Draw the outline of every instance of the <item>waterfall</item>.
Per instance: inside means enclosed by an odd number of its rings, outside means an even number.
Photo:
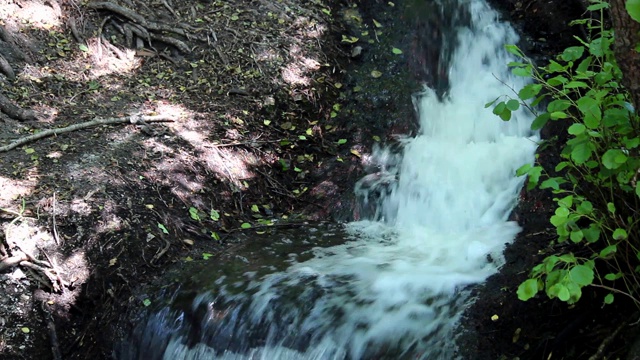
[[[263,276],[250,273],[244,291],[235,291],[221,279],[218,293],[209,292],[198,295],[192,303],[193,312],[202,317],[197,326],[190,324],[184,315],[169,316],[167,312],[155,314],[148,322],[170,334],[156,354],[146,353],[144,358],[185,359],[444,359],[455,358],[453,331],[467,300],[464,288],[468,285],[482,282],[503,264],[503,246],[513,240],[520,228],[508,219],[524,179],[515,177],[516,168],[533,161],[537,138],[529,129],[532,118],[524,112],[515,112],[511,121],[502,121],[483,105],[511,91],[504,83],[518,89],[525,81],[511,75],[506,65],[511,60],[503,48],[504,44],[517,42],[517,35],[509,25],[498,21],[498,15],[483,1],[461,1],[458,5],[467,15],[468,24],[455,27],[456,43],[449,59],[448,90],[439,96],[435,90],[427,88],[415,98],[419,114],[421,130],[415,138],[407,140],[399,164],[393,165],[397,180],[387,188],[379,199],[377,219],[347,224],[351,240],[341,245],[315,249],[311,259],[293,263],[288,269]],[[151,343],[156,332],[144,335]]]

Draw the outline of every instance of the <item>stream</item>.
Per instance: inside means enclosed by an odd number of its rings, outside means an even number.
[[[525,163],[533,163],[538,137],[530,129],[531,115],[516,111],[509,122],[502,121],[483,105],[502,95],[513,93],[507,85],[519,89],[525,80],[511,75],[506,65],[511,59],[502,46],[519,41],[514,29],[498,20],[498,14],[482,0],[430,0],[452,19],[444,20],[448,53],[440,55],[448,66],[445,89],[426,88],[414,98],[420,121],[419,135],[405,140],[400,155],[381,147],[374,155],[381,173],[363,178],[354,191],[374,209],[370,219],[342,225],[319,225],[279,231],[269,237],[252,236],[245,255],[237,254],[225,261],[204,262],[174,272],[176,286],[159,289],[154,298],[165,298],[163,303],[139,315],[137,328],[115,351],[117,359],[451,359],[456,357],[455,328],[468,301],[468,286],[482,282],[502,266],[504,245],[512,241],[521,228],[508,218],[525,179],[515,177],[515,170]]]

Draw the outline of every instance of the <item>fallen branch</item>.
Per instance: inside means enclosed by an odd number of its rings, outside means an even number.
[[[5,152],[13,149],[21,145],[40,139],[47,137],[83,129],[100,125],[109,125],[126,123],[135,124],[146,122],[171,122],[176,121],[174,117],[162,115],[148,116],[133,115],[128,117],[114,118],[98,119],[82,123],[72,125],[67,127],[47,130],[28,136],[19,139],[5,146],[0,147],[0,152]]]

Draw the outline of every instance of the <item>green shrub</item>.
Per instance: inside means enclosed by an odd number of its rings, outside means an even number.
[[[584,286],[594,286],[608,289],[603,301],[608,304],[614,301],[614,293],[628,295],[636,301],[640,268],[640,244],[638,240],[638,202],[640,194],[639,170],[640,122],[629,100],[629,94],[621,85],[622,74],[615,60],[612,48],[614,33],[604,25],[604,12],[608,6],[605,1],[592,1],[589,8],[593,16],[589,19],[573,21],[587,28],[589,35],[587,39],[576,38],[578,44],[566,49],[544,67],[536,67],[516,46],[508,45],[507,50],[518,57],[519,61],[510,63],[513,74],[531,78],[535,81],[516,91],[518,98],[497,99],[486,106],[494,105],[493,112],[505,121],[511,119],[511,112],[524,107],[535,114],[532,129],[540,129],[549,121],[567,121],[567,140],[562,146],[561,161],[555,168],[551,177],[540,165],[525,164],[517,172],[518,176],[528,175],[528,189],[536,188],[552,190],[557,207],[550,221],[556,230],[554,253],[532,269],[528,279],[519,286],[517,294],[521,300],[527,300],[544,290],[549,298],[556,298],[571,304],[580,300]],[[570,243],[575,246],[563,246]]]

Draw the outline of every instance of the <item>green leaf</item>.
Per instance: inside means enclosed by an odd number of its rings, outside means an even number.
[[[589,143],[582,143],[577,145],[572,149],[571,153],[571,157],[574,162],[579,165],[584,163],[591,158],[592,152],[591,147]]]
[[[527,66],[523,67],[516,67],[511,70],[512,74],[522,77],[531,77],[531,68],[530,66]]]
[[[538,130],[542,128],[548,121],[550,118],[550,114],[545,112],[535,118],[531,125],[531,129],[534,130]]]
[[[220,215],[217,210],[212,209],[210,212],[210,218],[214,221],[218,221],[220,219]]]
[[[559,190],[559,186],[560,184],[565,182],[563,178],[558,177],[554,177],[556,178],[550,178],[544,181],[540,184],[540,189],[544,189],[551,188],[555,190]]]
[[[519,91],[518,95],[521,100],[527,100],[532,98],[538,95],[538,94],[542,89],[542,85],[540,84],[529,84],[525,86]]]
[[[636,185],[636,187],[635,191],[637,196],[640,197],[640,183],[639,181]]]
[[[509,45],[505,45],[505,47],[506,51],[518,57],[523,58],[524,56],[524,55],[520,49],[515,45],[507,44]]]
[[[584,46],[574,46],[566,49],[564,51],[561,56],[561,58],[565,61],[573,61],[577,60],[582,57],[583,54],[585,49]]]
[[[358,42],[359,38],[352,36],[350,36],[342,35],[342,42],[352,44]]]
[[[560,162],[555,168],[556,173],[557,172],[561,171],[566,168],[566,167],[570,165],[570,163],[566,161],[562,161],[564,162]]]
[[[600,233],[600,229],[596,224],[592,224],[586,229],[582,229],[582,231],[584,235],[586,240],[590,243],[594,243],[598,241]]]
[[[570,293],[567,287],[563,285],[558,285],[558,291],[557,296],[559,300],[563,301],[567,302],[566,301],[570,300]]]
[[[561,111],[555,111],[557,112],[553,112],[550,114],[550,118],[553,120],[562,119],[566,119],[568,116],[565,112]]]
[[[498,97],[492,101],[485,104],[484,107],[487,108],[488,108],[494,105],[496,101],[497,102],[500,98],[501,97]]]
[[[570,294],[570,298],[568,301],[568,303],[572,304],[576,302],[580,299],[582,294],[581,287],[581,286],[573,282],[570,282],[566,284],[568,290]]]
[[[572,231],[570,235],[570,238],[573,243],[578,243],[582,241],[584,237],[584,236],[581,230],[575,230],[577,231]]]
[[[501,115],[506,109],[506,104],[503,100],[502,102],[500,102],[494,107],[493,112],[496,115]]]
[[[252,227],[253,226],[249,223],[245,223],[247,222],[241,224],[241,226],[242,229],[248,229]]]
[[[587,7],[587,10],[590,11],[597,11],[603,9],[609,8],[609,4],[606,2],[598,2],[600,3],[593,4]]]
[[[571,264],[576,262],[576,258],[573,254],[569,253],[570,254],[564,254],[560,256],[559,255],[559,260],[563,261],[563,262]]]
[[[555,226],[557,231],[558,235],[562,236],[566,236],[567,235],[567,231],[564,225],[565,225],[567,221],[567,217],[560,216],[556,215],[554,215],[550,217],[550,223]]]
[[[541,102],[547,98],[547,95],[545,94],[543,94],[539,96],[530,104],[533,107],[537,107]]]
[[[516,176],[522,176],[527,174],[529,170],[533,167],[533,165],[529,163],[522,165],[521,167],[516,170]]]
[[[585,125],[580,123],[578,123],[571,125],[568,129],[568,133],[572,135],[579,135],[585,132],[586,131],[586,127]]]
[[[617,252],[617,245],[615,244],[613,244],[600,251],[599,256],[599,257],[603,258],[607,258],[608,256]],[[604,277],[608,279],[606,280],[611,280],[607,278],[608,275]]]
[[[144,302],[142,302],[145,307],[147,307],[151,305],[152,303],[150,299],[147,298],[142,301]]]
[[[548,66],[547,65],[547,69],[550,73],[559,72],[563,72],[568,67],[563,66],[557,62],[552,60],[551,60]]]
[[[519,109],[520,105],[519,101],[514,99],[510,99],[506,104],[507,109],[508,109],[511,111],[516,111]]]
[[[157,225],[160,230],[165,234],[169,234],[168,230],[167,229],[163,224],[159,223]]]
[[[196,221],[200,221],[201,220],[198,213],[198,209],[194,207],[190,207],[189,209],[189,213],[191,218]]]
[[[555,100],[549,103],[547,107],[547,111],[551,113],[556,112],[563,111],[567,109],[571,106],[571,102],[567,100],[559,99],[560,100]]]
[[[556,209],[555,214],[557,216],[562,218],[566,218],[569,216],[570,212],[570,211],[568,208],[564,207],[560,207]]]
[[[347,143],[347,139],[339,139],[337,142],[338,145],[346,144]]]
[[[628,235],[625,229],[617,228],[618,229],[614,230],[613,235],[612,235],[615,240],[623,240],[627,239]]]
[[[640,0],[627,0],[625,6],[626,9],[631,18],[637,22],[640,22]]]
[[[551,86],[557,86],[565,83],[569,80],[566,77],[559,75],[547,80],[547,83]]]
[[[583,201],[577,208],[577,212],[582,215],[588,215],[592,213],[593,211],[593,206],[591,202],[587,201]]]
[[[79,49],[84,52],[89,52],[89,48],[84,44],[79,44]]]
[[[571,89],[572,88],[588,88],[588,84],[584,82],[580,81],[571,81],[565,85],[565,88]]]
[[[604,154],[602,158],[602,162],[604,166],[608,169],[616,169],[623,165],[627,161],[627,157],[621,150],[617,149],[608,149]]]
[[[611,293],[609,293],[609,294],[605,296],[604,301],[605,304],[612,304],[614,300],[614,295]]]
[[[607,208],[610,213],[615,214],[616,210],[615,205],[613,203],[609,202],[608,204],[607,202]]]
[[[600,102],[593,98],[588,96],[584,96],[576,101],[579,110],[583,113],[584,117],[583,121],[588,128],[593,129],[597,128],[599,126],[602,119],[602,113],[600,107]]]
[[[582,60],[576,69],[576,73],[579,74],[583,74],[587,72],[593,60],[593,56],[589,56]]]
[[[640,138],[636,137],[634,137],[630,139],[625,138],[623,141],[624,145],[627,149],[633,149],[639,146],[640,146]]]
[[[392,53],[398,55],[402,54],[403,53],[402,50],[399,49],[394,47],[393,49],[392,47]]]
[[[207,252],[203,253],[202,252],[202,256],[204,260],[208,260],[209,258],[213,257],[213,254],[209,253],[205,253]]]
[[[569,272],[572,281],[581,286],[586,286],[592,283],[594,278],[594,274],[592,269],[585,265],[575,265]]]
[[[527,187],[529,190],[536,186],[542,173],[542,167],[538,166],[536,166],[529,169],[528,174],[528,182]]]
[[[214,240],[219,241],[220,241],[221,238],[220,237],[218,233],[213,231],[211,232],[211,236]]]
[[[536,295],[539,290],[538,285],[538,279],[528,279],[519,285],[517,292],[518,298],[523,301],[527,301]]]
[[[604,37],[593,39],[589,45],[589,52],[593,55],[597,57],[603,57],[607,53],[611,51],[612,40]],[[598,80],[597,78],[597,83],[601,85],[605,84],[601,80],[611,79],[612,78],[611,74],[606,75],[602,74]],[[608,69],[605,69],[605,72],[609,72]]]

